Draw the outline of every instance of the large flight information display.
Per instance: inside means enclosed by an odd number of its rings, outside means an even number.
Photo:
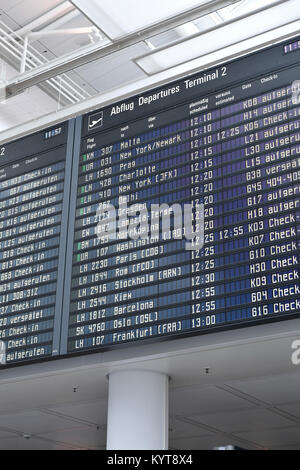
[[[56,127],[2,146],[0,166],[0,335],[2,355],[2,364],[8,364],[39,359],[58,354],[60,337],[54,335],[55,325],[60,316],[57,289],[58,278],[63,274],[63,267],[59,262],[59,252],[62,242],[62,218],[65,195],[66,146],[68,137],[68,125],[64,123]]]
[[[300,112],[299,87],[300,69],[298,65],[280,70],[289,60],[299,60],[297,48],[280,45],[275,48],[180,81],[91,114],[84,118],[76,191],[76,213],[68,333],[68,353],[105,348],[148,338],[169,337],[266,320],[300,315],[299,259],[300,213],[299,198],[300,160]],[[153,205],[204,205],[203,236],[204,245],[190,250],[186,250],[186,240],[176,238],[175,222],[167,237],[161,230],[158,237],[126,237],[130,218],[123,215],[122,210],[133,213],[138,222],[150,215]],[[114,240],[110,236],[112,211],[108,207],[116,208],[118,231]],[[200,232],[200,221],[195,218],[193,227]]]
[[[300,42],[297,38],[181,79],[15,141],[0,146],[0,363],[3,367],[40,360],[104,351],[115,348],[194,335],[205,333],[297,318],[300,314],[299,252],[300,235]]]

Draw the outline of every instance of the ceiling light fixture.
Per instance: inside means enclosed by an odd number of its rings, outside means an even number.
[[[222,49],[252,38],[254,40],[259,35],[276,28],[289,23],[298,19],[298,12],[297,7],[298,1],[294,0],[278,0],[271,5],[264,6],[253,12],[246,13],[238,19],[233,19],[225,23],[220,23],[203,34],[194,35],[194,37],[180,41],[176,44],[169,46],[165,46],[152,53],[146,54],[133,61],[148,75],[152,75],[166,70],[181,64],[203,57]],[[288,1],[293,4],[288,10],[285,4]],[[249,16],[253,24],[253,28],[249,29]]]

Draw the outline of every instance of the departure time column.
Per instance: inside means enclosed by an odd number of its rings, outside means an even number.
[[[221,124],[220,119],[220,110],[213,110],[190,119],[192,127],[191,132],[191,169],[197,173],[191,176],[191,193],[193,208],[200,204],[204,205],[204,221],[196,220],[196,232],[204,231],[204,245],[201,249],[196,247],[191,253],[192,308],[191,329],[214,326],[225,322],[225,312],[218,313],[214,311],[223,307],[225,301],[215,299],[224,293],[222,262],[222,258],[218,258],[217,254],[218,230],[222,225],[222,207],[217,204],[222,190],[222,185],[220,164],[221,160],[220,151],[220,145],[214,138],[220,131]],[[200,228],[201,222],[204,226]]]

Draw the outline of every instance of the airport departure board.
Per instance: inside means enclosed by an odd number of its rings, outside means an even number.
[[[63,267],[59,262],[59,252],[62,241],[62,217],[65,198],[65,179],[68,132],[68,125],[64,123],[56,127],[2,146],[1,150],[0,173],[0,337],[3,355],[2,362],[7,365],[24,361],[40,359],[58,354],[60,337],[54,335],[55,325],[60,316],[57,292],[58,279],[63,273]]]
[[[103,351],[114,348],[178,338],[200,334],[295,318],[300,316],[299,250],[300,224],[300,40],[292,40],[168,84],[0,147],[0,358],[3,365]]]
[[[166,338],[207,331],[300,314],[299,259],[300,211],[299,198],[300,152],[300,68],[297,64],[281,69],[291,61],[299,62],[300,54],[294,42],[289,47],[285,44],[181,80],[92,113],[83,118],[83,131],[76,183],[76,202],[68,331],[68,353],[97,349],[154,338]],[[190,204],[194,231],[205,244],[188,250],[186,237],[180,238],[177,211],[170,209],[175,203],[182,208],[182,221],[185,205]],[[169,232],[164,232],[152,205],[173,214]],[[153,236],[151,228],[158,223],[161,231]],[[203,214],[197,218],[196,206],[203,206]],[[131,222],[136,222],[136,230],[130,234]],[[117,224],[112,223],[114,215],[112,208],[116,210]],[[149,232],[144,237],[147,228],[141,220],[148,221]]]

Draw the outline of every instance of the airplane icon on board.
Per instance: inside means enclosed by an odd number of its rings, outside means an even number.
[[[98,128],[102,127],[103,123],[103,112],[99,112],[99,113],[89,116],[88,129],[89,130],[97,129]]]

